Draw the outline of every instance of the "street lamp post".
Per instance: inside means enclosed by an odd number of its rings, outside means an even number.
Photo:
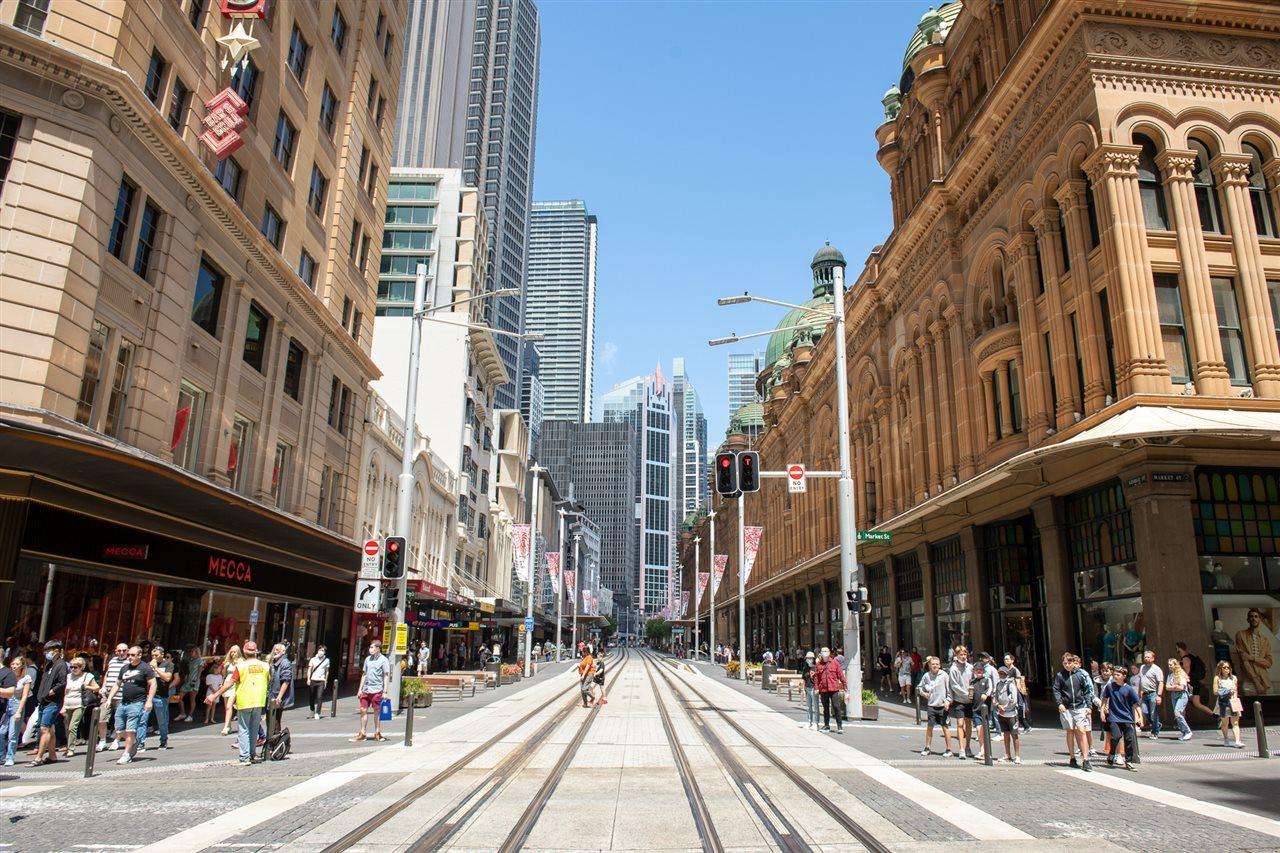
[[[581,532],[575,532],[574,537],[574,581],[572,593],[573,615],[571,659],[576,658],[577,635],[578,629],[578,585],[580,572],[581,546]]]
[[[710,575],[709,579],[710,603],[710,633],[709,646],[714,656],[716,645],[716,631],[715,600],[717,588],[715,552],[715,536],[716,524],[715,503],[716,493],[713,489],[709,499],[710,508],[709,521]]]
[[[745,511],[745,493],[740,493],[737,500],[738,528],[737,540],[738,546],[738,593],[739,677],[745,684],[747,665],[747,646],[745,630],[745,579],[744,575],[745,561],[745,529],[744,525]]]
[[[540,474],[548,470],[536,464],[530,467],[532,496],[530,514],[530,527],[527,551],[528,578],[527,585],[527,609],[525,625],[524,660],[524,677],[531,677],[532,645],[532,625],[534,602],[534,588],[538,570],[536,563],[536,542],[539,518]]]
[[[693,580],[693,596],[695,600],[694,615],[694,642],[693,653],[694,661],[698,660],[700,645],[700,627],[698,586],[700,574],[700,537],[694,537],[695,572]]]
[[[555,639],[557,663],[561,662],[563,594],[564,588],[563,579],[564,575],[565,549],[566,509],[559,507],[559,527],[558,546],[561,562],[558,573],[556,588],[556,628]]]

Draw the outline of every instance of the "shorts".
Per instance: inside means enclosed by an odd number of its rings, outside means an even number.
[[[115,729],[118,734],[127,731],[132,731],[136,733],[142,730],[148,715],[144,710],[144,702],[139,701],[128,703],[121,702],[115,711]]]
[[[1016,722],[1016,717],[1011,717],[999,716],[998,719],[1000,730],[1003,733],[1016,735],[1017,731]]]
[[[912,685],[912,678],[909,674],[907,675],[899,675],[898,682],[901,687],[906,687]]]
[[[1063,730],[1079,730],[1088,732],[1092,730],[1091,720],[1092,714],[1091,709],[1087,707],[1069,709],[1059,714]]]
[[[1231,697],[1229,696],[1216,696],[1216,702],[1218,715],[1222,718],[1228,719],[1233,718],[1237,718],[1242,715],[1232,709],[1231,702]]]
[[[988,724],[992,715],[988,706],[982,703],[975,703],[973,707],[972,721],[975,726],[984,726]]]
[[[944,707],[936,707],[930,706],[928,709],[928,723],[931,725],[937,725],[945,727],[947,724],[947,715]]]
[[[952,718],[958,720],[973,717],[973,703],[965,703],[953,702],[950,713]]]
[[[371,710],[378,711],[380,707],[383,696],[382,692],[374,693],[366,693],[362,692],[358,694],[360,710],[364,711]]]
[[[55,721],[60,715],[60,706],[55,703],[39,706],[39,726],[47,728],[53,726]]]

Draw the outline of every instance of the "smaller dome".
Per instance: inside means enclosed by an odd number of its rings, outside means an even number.
[[[764,411],[762,402],[753,401],[745,404],[738,409],[732,417],[726,434],[743,434],[750,435],[759,433],[764,428]]]
[[[811,267],[826,263],[833,263],[844,266],[847,266],[846,260],[840,251],[828,242],[815,253],[811,262]]]

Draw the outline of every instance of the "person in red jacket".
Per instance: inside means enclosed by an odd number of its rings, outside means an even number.
[[[843,714],[841,708],[840,693],[846,689],[847,683],[844,671],[836,660],[832,659],[829,648],[823,647],[818,660],[814,667],[813,680],[815,688],[819,694],[823,712],[824,724],[821,731],[831,731],[830,724],[832,712],[832,703],[836,704],[835,712],[837,729],[836,734],[843,734]]]

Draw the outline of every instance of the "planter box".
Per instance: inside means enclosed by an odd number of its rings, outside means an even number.
[[[518,681],[518,676],[513,676],[499,675],[498,683],[501,685],[509,685]]]
[[[873,721],[878,720],[879,716],[879,706],[864,704],[862,707],[862,720]]]

